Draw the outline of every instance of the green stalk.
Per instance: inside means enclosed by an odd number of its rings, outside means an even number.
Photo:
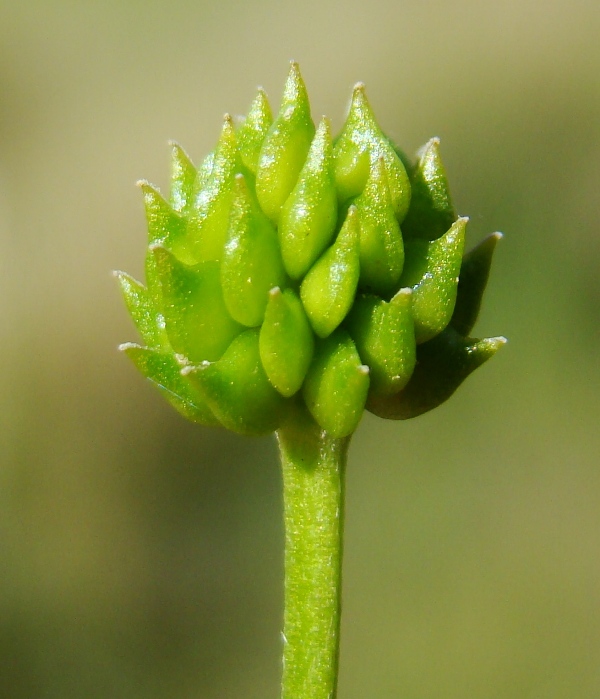
[[[341,574],[344,506],[344,479],[347,453],[350,437],[335,439],[320,429],[304,411],[298,411],[293,419],[277,432],[283,472],[285,537],[285,594],[282,699],[335,699],[337,688],[341,606]]]

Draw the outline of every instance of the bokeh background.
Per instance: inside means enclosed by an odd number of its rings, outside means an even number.
[[[353,82],[363,80],[382,127],[409,152],[439,135],[457,209],[471,216],[470,244],[497,229],[507,234],[498,251],[477,334],[509,336],[507,348],[466,382],[449,404],[410,423],[393,423],[366,416],[350,448],[340,699],[597,699],[600,695],[600,196],[600,4],[595,0],[330,1],[34,0],[21,3],[0,0],[0,696],[10,699],[274,699],[278,696],[282,605],[282,543],[280,476],[272,439],[246,439],[193,426],[173,412],[115,348],[136,336],[109,271],[119,267],[141,276],[145,230],[141,195],[133,183],[142,176],[165,188],[169,173],[167,139],[177,139],[198,163],[216,141],[223,112],[245,113],[260,82],[277,108],[290,57],[300,61],[316,117],[326,112],[340,128]]]

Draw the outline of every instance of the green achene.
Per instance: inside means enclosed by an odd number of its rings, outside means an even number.
[[[263,323],[260,330],[259,347],[262,364],[272,385],[285,397],[290,397],[300,390],[313,357],[315,340],[305,311],[297,294],[291,289],[286,289],[282,292],[279,287],[274,287],[270,292]]]
[[[295,280],[302,278],[318,258],[330,241],[334,233],[337,217],[337,198],[333,176],[333,160],[330,128],[327,120],[323,118],[314,137],[303,168],[299,174],[297,183],[282,207],[278,228],[279,232],[281,249],[285,267],[291,278]]]
[[[303,304],[315,333],[322,338],[326,337],[338,327],[347,315],[354,302],[360,274],[360,229],[356,207],[350,206],[345,221],[334,243],[318,260],[303,279],[300,291]]]

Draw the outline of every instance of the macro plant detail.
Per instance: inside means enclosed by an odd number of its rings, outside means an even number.
[[[335,697],[338,666],[344,477],[348,444],[366,409],[382,418],[402,420],[420,415],[442,404],[472,371],[489,359],[506,342],[503,337],[471,339],[496,244],[501,236],[494,233],[465,255],[466,218],[455,215],[437,138],[429,140],[411,163],[381,130],[360,83],[355,86],[346,122],[335,138],[325,117],[315,126],[306,89],[297,65],[292,62],[279,112],[273,117],[265,92],[260,88],[246,118],[237,124],[226,114],[216,147],[196,168],[180,146],[172,142],[172,178],[168,199],[149,183],[141,182],[149,233],[144,285],[122,271],[116,273],[129,311],[143,342],[120,347],[183,416],[204,426],[221,426],[244,435],[276,434],[282,459],[286,537],[285,566],[284,659],[282,690],[283,699],[322,699]]]

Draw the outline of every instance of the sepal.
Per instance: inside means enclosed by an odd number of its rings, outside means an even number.
[[[181,366],[172,352],[165,352],[131,343],[124,343],[119,347],[133,362],[141,373],[159,388],[162,393],[172,406],[185,417],[194,422],[207,426],[216,426],[220,424],[197,389],[181,374]]]
[[[488,280],[493,255],[497,244],[503,237],[501,233],[495,232],[488,236],[463,257],[460,270],[455,308],[450,323],[459,333],[466,336],[470,333],[474,326],[478,316],[484,291]]]
[[[366,407],[371,412],[380,417],[390,419],[407,419],[416,417],[433,409],[445,402],[471,373],[494,355],[507,342],[504,337],[487,338],[479,340],[461,337],[451,326],[430,341],[418,346],[416,367],[411,379],[404,389],[395,395],[385,397],[377,396],[369,396]]]

